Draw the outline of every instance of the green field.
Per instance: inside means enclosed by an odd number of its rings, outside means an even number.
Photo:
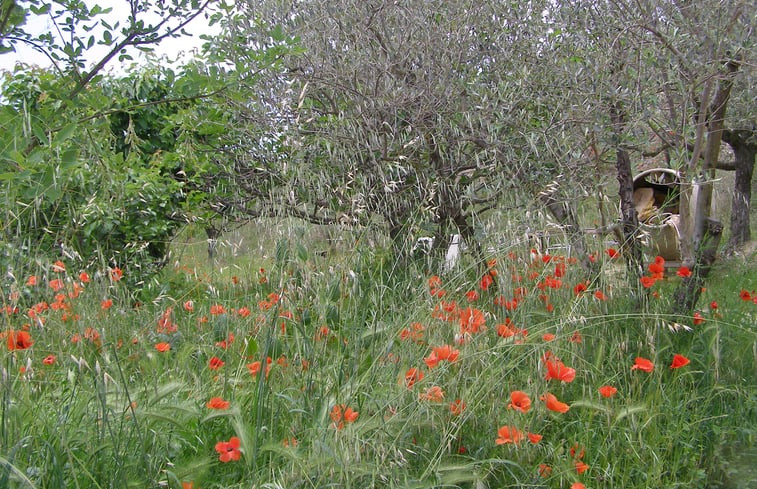
[[[213,264],[207,258],[203,233],[186,231],[173,245],[171,264],[137,297],[107,270],[87,270],[90,281],[83,284],[76,263],[49,264],[5,284],[0,487],[286,487],[543,487],[638,488],[661,487],[755,487],[757,342],[757,277],[753,255],[718,263],[699,304],[700,320],[670,317],[670,296],[679,279],[674,268],[650,288],[640,308],[624,278],[623,265],[600,248],[593,250],[603,269],[602,280],[587,284],[581,267],[564,254],[533,254],[524,241],[489,253],[489,268],[481,273],[465,256],[457,269],[435,278],[424,259],[399,263],[387,249],[369,246],[367,238],[351,231],[330,250],[321,230],[283,225],[262,235],[257,225],[226,237]],[[654,363],[650,372],[634,367],[639,356]],[[684,366],[672,368],[676,354],[690,360]],[[610,398],[599,393],[603,385],[617,390]]]

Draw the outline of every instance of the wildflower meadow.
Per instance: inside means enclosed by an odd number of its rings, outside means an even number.
[[[757,270],[754,167],[757,158],[755,1],[499,0],[0,0],[0,489],[757,489]]]
[[[754,487],[755,387],[757,284],[754,265],[735,257],[709,282],[695,316],[675,319],[669,315],[671,289],[687,270],[664,268],[664,259],[651,260],[644,281],[636,289],[618,278],[621,255],[611,248],[594,250],[590,258],[604,270],[601,279],[588,283],[574,257],[516,246],[490,252],[484,269],[465,263],[446,273],[429,271],[418,260],[401,267],[388,255],[355,243],[355,251],[325,258],[283,237],[263,266],[228,267],[220,271],[174,262],[155,283],[150,296],[137,297],[124,283],[130,270],[114,267],[84,269],[64,258],[4,281],[0,439],[0,487],[166,487],[177,488],[266,487],[451,487],[474,488],[525,487],[563,488]]]

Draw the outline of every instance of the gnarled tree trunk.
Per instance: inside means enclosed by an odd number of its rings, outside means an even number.
[[[726,254],[731,254],[740,248],[743,244],[751,239],[750,218],[751,187],[757,150],[757,136],[752,130],[725,130],[722,135],[722,139],[732,147],[735,157],[734,167],[735,173],[735,178],[730,225],[730,235],[726,249]]]
[[[642,251],[641,244],[638,238],[639,226],[638,217],[633,202],[633,180],[630,156],[626,150],[619,143],[625,124],[625,115],[616,103],[610,107],[610,116],[615,136],[618,141],[616,152],[616,170],[619,187],[619,193],[621,208],[621,221],[623,240],[621,247],[625,258],[630,279],[635,287],[639,288],[640,280],[643,273]]]

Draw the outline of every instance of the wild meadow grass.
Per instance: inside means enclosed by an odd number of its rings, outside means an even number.
[[[139,296],[128,290],[118,269],[83,270],[74,262],[44,263],[34,270],[17,270],[3,284],[2,390],[0,408],[0,487],[75,488],[136,487],[206,488],[437,487],[488,488],[515,487],[572,488],[755,487],[757,343],[757,276],[753,262],[741,258],[720,264],[704,291],[696,319],[669,316],[670,298],[679,278],[673,268],[646,290],[643,304],[623,278],[623,266],[603,249],[593,250],[603,269],[602,281],[587,284],[584,270],[569,256],[533,252],[523,245],[490,253],[486,270],[464,263],[447,274],[432,273],[422,261],[396,261],[391,253],[359,244],[336,259],[324,257],[295,236],[272,245],[268,255],[212,276],[179,259]]]

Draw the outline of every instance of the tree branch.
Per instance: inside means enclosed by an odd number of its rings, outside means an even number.
[[[5,36],[5,39],[28,44],[48,58],[48,59],[52,64],[55,69],[60,75],[64,75],[64,73],[56,62],[56,60],[40,45],[32,40],[21,38],[14,36]]]
[[[150,44],[159,42],[167,37],[171,37],[174,34],[182,29],[204,11],[213,0],[206,0],[206,2],[182,22],[174,28],[170,29],[163,34],[157,37],[134,42],[132,45]],[[162,26],[171,17],[167,17],[151,30],[154,32]]]
[[[205,0],[207,1],[191,15],[174,28],[170,29],[165,33],[156,37],[147,37],[151,34],[153,34],[173,16],[174,12],[164,18],[158,25],[147,31],[143,32],[136,30],[133,24],[130,31],[122,41],[121,41],[110,51],[82,78],[79,81],[69,95],[69,99],[75,98],[86,86],[107,64],[117,54],[123,49],[129,46],[134,46],[159,43],[164,38],[171,36],[184,27],[206,9],[212,0]],[[136,22],[136,17],[133,17],[132,23]]]

